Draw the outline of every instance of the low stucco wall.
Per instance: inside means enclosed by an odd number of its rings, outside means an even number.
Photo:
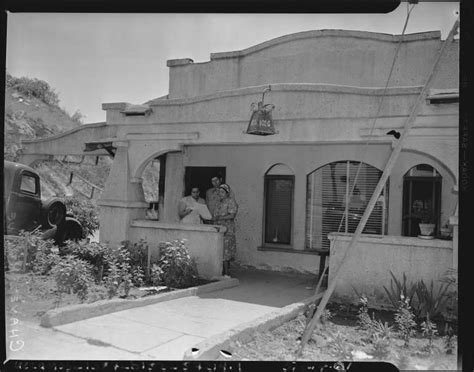
[[[165,223],[147,220],[134,220],[131,224],[129,234],[129,240],[132,242],[137,242],[141,239],[146,240],[151,250],[152,257],[158,254],[160,242],[167,242],[177,240],[186,239],[186,245],[189,251],[190,255],[196,259],[198,271],[201,277],[208,279],[222,275],[223,249],[223,235],[226,229],[220,226],[208,225],[188,225],[177,223]]]
[[[356,303],[358,300],[353,287],[359,292],[365,293],[373,304],[383,307],[389,306],[389,301],[382,286],[390,287],[391,278],[390,271],[398,278],[402,278],[404,272],[409,282],[414,282],[422,279],[429,286],[432,279],[435,283],[435,291],[437,291],[438,280],[443,277],[446,271],[452,267],[453,242],[442,240],[426,240],[414,237],[362,235],[354,249],[357,250],[348,256],[343,276],[338,280],[333,296],[334,300],[342,300]],[[337,270],[342,261],[342,257],[352,238],[352,234],[330,233],[329,238],[331,242],[329,265],[329,284],[333,280]]]

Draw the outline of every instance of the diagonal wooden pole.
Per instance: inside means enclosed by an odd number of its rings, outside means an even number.
[[[405,122],[403,132],[390,156],[380,179],[376,187],[353,236],[348,246],[345,250],[340,266],[339,266],[333,279],[329,285],[320,303],[314,316],[309,323],[302,337],[300,345],[296,353],[296,358],[300,357],[305,346],[312,334],[312,333],[334,290],[338,280],[341,276],[349,253],[353,254],[353,249],[359,238],[389,176],[398,158],[410,129],[413,125],[419,110],[421,102],[425,99],[427,92],[431,85],[438,68],[440,60],[446,48],[452,41],[459,25],[459,19],[457,19],[452,28],[447,38],[439,51],[431,72],[428,77],[425,84],[416,101],[409,116]]]

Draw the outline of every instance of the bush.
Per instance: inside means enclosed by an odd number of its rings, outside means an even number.
[[[58,106],[59,102],[59,98],[56,92],[51,88],[47,82],[34,78],[33,79],[26,77],[16,78],[7,73],[6,78],[6,83],[7,87],[14,89],[28,97],[33,97],[42,100],[44,103]]]
[[[71,241],[67,241],[64,247],[61,247],[61,253],[64,255],[68,254],[77,256],[79,258],[89,263],[92,267],[92,271],[96,282],[101,282],[109,267],[109,261],[112,256],[113,258],[112,249],[106,244],[94,242],[87,242],[87,240],[83,240],[78,242]]]
[[[53,267],[60,262],[61,258],[58,253],[58,249],[54,245],[52,240],[38,240],[36,248],[36,252],[34,261],[32,264],[32,270],[35,274],[40,275],[45,275],[49,274]]]
[[[72,196],[64,199],[64,201],[67,211],[73,215],[77,219],[81,225],[83,230],[84,237],[87,237],[95,233],[99,227],[99,220],[98,215],[96,211],[96,207],[88,200],[81,200],[76,197]]]
[[[52,245],[50,240],[47,244],[42,239],[40,230],[36,230],[31,232],[21,231],[20,232],[18,237],[11,239],[4,239],[6,255],[4,254],[9,262],[10,266],[9,269],[18,270],[18,269],[25,272],[30,271],[33,267],[33,263],[34,263],[38,246],[47,245]]]
[[[164,247],[160,250],[160,258],[158,261],[158,265],[163,272],[162,275],[163,284],[172,288],[185,288],[198,284],[198,274],[195,260],[190,256],[184,240],[176,240],[172,242],[166,242]]]
[[[60,260],[51,270],[51,275],[55,278],[58,293],[76,293],[82,302],[87,298],[88,290],[93,281],[92,272],[92,268],[90,264],[80,259],[73,255],[67,255]]]
[[[128,251],[130,259],[130,264],[132,271],[138,273],[142,273],[141,278],[145,277],[145,273],[148,263],[148,244],[144,239],[140,239],[138,243],[131,244],[129,241],[125,241],[122,243],[125,249]],[[139,285],[142,283],[134,279],[135,275],[132,279],[135,285]],[[149,281],[148,275],[145,280]]]
[[[409,303],[409,298],[405,298],[402,294],[399,301],[397,305],[397,309],[395,315],[395,321],[397,325],[399,333],[401,337],[405,342],[405,346],[408,347],[410,338],[414,333],[416,325],[415,318]]]
[[[108,253],[107,259],[109,267],[108,268],[108,273],[105,282],[108,292],[109,298],[115,297],[121,290],[122,294],[122,297],[127,297],[132,286],[133,285],[141,285],[143,278],[143,271],[138,268],[132,269],[130,262],[130,254],[124,246],[119,246],[118,248]]]

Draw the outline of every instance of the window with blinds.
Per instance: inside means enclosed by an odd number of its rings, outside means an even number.
[[[354,182],[360,162],[351,161],[341,161],[328,164],[307,175],[306,227],[306,249],[314,250],[329,249],[329,242],[327,235],[331,232],[339,232],[354,233],[382,174],[380,170],[362,162],[355,186]],[[388,180],[368,220],[363,232],[367,234],[386,234],[388,198]]]
[[[267,244],[278,244],[291,245],[292,223],[293,199],[294,187],[294,176],[290,175],[265,175],[265,219],[264,242]]]

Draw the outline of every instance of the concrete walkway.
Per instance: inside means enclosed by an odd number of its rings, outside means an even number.
[[[18,324],[19,333],[25,342],[24,347],[18,352],[9,351],[7,356],[11,359],[60,360],[182,360],[185,351],[204,340],[283,307],[311,296],[313,292],[309,287],[314,284],[315,278],[249,270],[231,273],[241,281],[239,286],[218,291],[199,296],[192,296],[113,313],[47,329],[34,324]]]

